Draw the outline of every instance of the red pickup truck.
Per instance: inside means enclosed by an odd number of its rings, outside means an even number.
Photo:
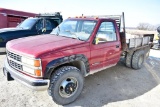
[[[149,37],[133,38],[126,40],[125,31],[124,14],[119,16],[101,16],[97,17],[91,16],[84,16],[72,18],[69,18],[63,22],[49,34],[45,36],[37,36],[22,38],[14,40],[8,42],[6,47],[7,51],[7,56],[3,70],[4,74],[8,80],[16,80],[29,87],[35,90],[48,90],[49,94],[57,104],[65,105],[74,101],[80,94],[83,88],[84,82],[84,78],[88,75],[116,65],[119,60],[121,56],[125,56],[126,62],[126,66],[136,69],[140,69],[145,59],[148,55],[150,47],[149,42]],[[121,28],[123,24],[123,32],[120,32]],[[121,24],[121,18],[124,21]]]

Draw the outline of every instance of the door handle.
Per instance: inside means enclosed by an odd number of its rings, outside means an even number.
[[[121,45],[116,45],[116,48],[119,48],[120,46]]]

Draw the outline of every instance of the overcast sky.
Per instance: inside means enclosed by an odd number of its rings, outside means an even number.
[[[88,15],[98,15],[117,14],[121,14],[121,12],[125,12],[126,24],[126,26],[131,27],[135,27],[141,22],[146,22],[154,25],[159,24],[160,24],[160,0],[114,0],[0,0],[0,7],[3,8],[7,8],[16,10],[20,10],[30,12],[36,13],[53,12],[60,11],[64,18],[64,19],[69,17],[70,16],[80,16],[81,14]]]

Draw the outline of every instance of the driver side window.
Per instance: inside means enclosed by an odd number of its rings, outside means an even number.
[[[113,22],[102,22],[97,33],[96,38],[96,40],[97,38],[99,43],[104,42],[110,42],[118,40],[117,39],[115,28]]]
[[[46,24],[45,22],[46,26],[46,30],[52,30],[53,29],[52,24],[49,20],[46,20]]]
[[[43,28],[43,20],[39,20],[37,24],[36,25],[36,30],[42,30]]]

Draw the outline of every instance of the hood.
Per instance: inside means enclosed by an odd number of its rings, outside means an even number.
[[[4,28],[0,29],[0,33],[4,32],[15,31],[24,30],[21,28],[14,27],[16,28]]]
[[[36,57],[34,58],[41,56],[39,55],[46,54],[48,52],[59,50],[65,49],[70,47],[71,46],[77,46],[79,44],[84,43],[84,41],[82,41],[75,39],[59,36],[49,34],[47,35],[41,35],[30,37],[22,38],[13,40],[8,42],[6,48],[7,46],[7,50],[24,55],[31,57]]]

